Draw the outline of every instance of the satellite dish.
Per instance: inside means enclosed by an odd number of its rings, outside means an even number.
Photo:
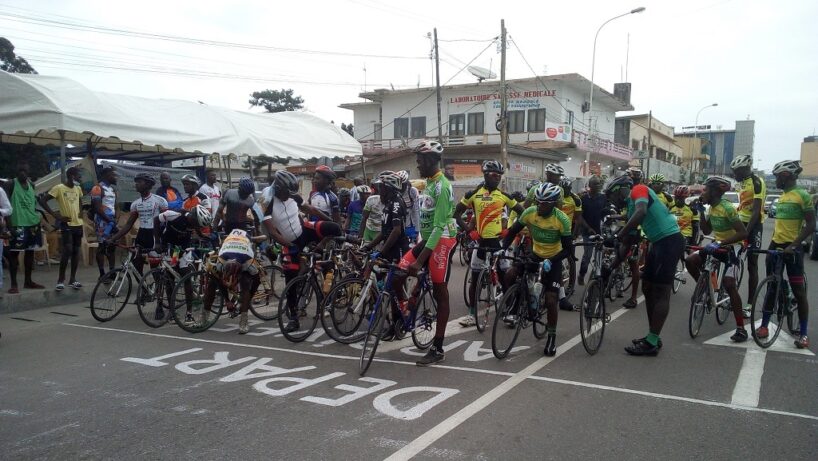
[[[476,66],[469,66],[467,69],[471,74],[478,78],[478,82],[481,82],[486,79],[492,79],[496,78],[496,74],[488,69],[482,67]]]

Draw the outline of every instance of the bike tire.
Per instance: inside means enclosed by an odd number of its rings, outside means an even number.
[[[324,299],[321,318],[322,326],[327,334],[334,340],[343,344],[349,344],[361,341],[366,334],[365,330],[361,332],[361,327],[364,323],[364,319],[371,311],[378,294],[373,286],[368,293],[363,293],[367,280],[356,278],[350,278],[337,283]],[[367,296],[362,300],[362,295]]]
[[[579,318],[581,339],[586,352],[590,355],[594,355],[600,348],[603,340],[606,321],[606,314],[605,298],[603,294],[601,280],[595,279],[589,282],[583,295]]]
[[[464,240],[466,240],[462,237],[458,243],[459,245],[459,252],[458,250],[460,265],[465,267],[466,263],[466,251],[468,250],[468,246],[466,244]]]
[[[467,267],[464,275],[463,288],[463,298],[468,311],[470,314],[474,314],[474,307],[470,298],[469,291],[469,287],[470,283],[474,276],[472,271],[470,267]]]
[[[624,292],[629,289],[630,289],[633,283],[633,275],[630,270],[630,267],[627,261],[623,261],[621,268],[623,278],[622,285],[622,291]]]
[[[730,301],[729,301],[720,305],[716,306],[716,319],[718,324],[722,325],[725,323],[732,313],[732,307]],[[725,289],[722,286],[716,294],[716,299],[718,300],[729,299],[729,295]]]
[[[783,318],[782,308],[779,304],[780,302],[775,283],[777,282],[776,277],[772,275],[763,279],[759,284],[754,294],[751,313],[752,336],[757,345],[762,348],[769,348],[776,340],[780,332]],[[768,326],[769,333],[767,338],[760,338],[757,333],[757,323],[763,321],[763,312],[764,306],[769,299],[768,296],[773,297],[770,318]],[[774,319],[778,323],[773,323]]]
[[[132,287],[132,281],[130,276],[123,268],[118,268],[104,274],[97,283],[92,293],[90,304],[90,309],[92,317],[100,322],[106,322],[112,320],[123,310],[129,299]]]
[[[737,281],[737,289],[740,288],[745,274],[745,260],[746,258],[742,256],[738,258],[739,263],[738,272],[739,275]]]
[[[707,307],[708,299],[709,295],[708,290],[709,276],[704,271],[700,276],[691,299],[688,327],[689,334],[692,338],[696,338],[700,332],[703,321],[705,311]]]
[[[366,334],[364,338],[359,365],[359,374],[363,376],[370,366],[381,338],[383,331],[383,323],[386,316],[387,309],[391,308],[390,296],[383,296],[382,304],[371,311]]]
[[[167,299],[168,291],[172,291],[172,287],[168,290],[167,285],[168,281],[167,276],[167,271],[162,268],[154,268],[144,275],[137,289],[136,298],[137,309],[140,317],[145,324],[153,328],[159,328],[166,324],[172,316],[170,304]],[[161,318],[156,319],[157,315]]]
[[[497,314],[494,321],[492,335],[492,351],[496,358],[501,359],[505,358],[512,349],[519,335],[523,322],[521,318],[521,310],[527,307],[525,300],[521,299],[523,290],[519,283],[515,283],[508,290],[501,299]],[[511,316],[517,317],[512,326],[507,325],[506,320]]]
[[[413,342],[417,349],[424,350],[428,348],[432,345],[436,332],[437,310],[437,302],[432,294],[429,290],[424,289],[418,298],[416,307],[414,324],[411,335]]]
[[[677,268],[676,272],[674,276],[674,281],[672,286],[672,290],[673,294],[678,293],[683,281],[685,267],[683,262],[678,260],[677,264]]]
[[[281,299],[281,295],[286,287],[283,271],[279,266],[269,266],[264,269],[267,273],[265,278],[270,283],[268,288],[264,288],[264,284],[260,284],[251,301],[249,309],[253,314],[257,318],[264,321],[270,321],[278,319],[278,305]],[[263,290],[263,294],[258,291]],[[277,288],[276,283],[279,285]]]
[[[490,269],[483,269],[478,276],[478,283],[475,295],[477,299],[475,305],[474,313],[478,332],[483,333],[486,329],[490,318],[492,307],[496,310],[495,301],[497,287],[491,284]]]
[[[311,335],[317,324],[323,297],[320,290],[310,272],[296,277],[289,282],[285,288],[279,303],[278,312],[278,321],[281,332],[285,338],[292,342],[298,343],[303,341]],[[287,300],[289,290],[297,290],[296,297],[298,305],[294,310],[288,309]],[[285,327],[291,320],[296,320],[300,326],[297,331],[285,332]],[[314,315],[309,315],[310,307],[315,302]]]
[[[222,314],[225,305],[226,291],[217,278],[202,269],[187,274],[180,278],[174,286],[171,298],[174,303],[171,310],[175,323],[183,330],[189,333],[202,333],[214,325]],[[204,305],[205,295],[211,284],[217,288],[210,309],[205,310]],[[191,286],[191,297],[189,300],[184,288],[188,282]],[[193,320],[189,322],[186,317],[189,311]]]

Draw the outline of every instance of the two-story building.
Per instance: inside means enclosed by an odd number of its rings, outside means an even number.
[[[615,142],[628,145],[638,153],[632,164],[640,166],[647,176],[659,173],[663,174],[672,183],[686,182],[686,171],[683,166],[684,152],[682,146],[678,145],[674,136],[674,127],[667,125],[651,114],[641,114],[629,116],[616,117]]]
[[[614,143],[614,127],[616,112],[633,110],[631,104],[594,84],[594,104],[591,118],[595,136],[588,136],[587,117],[582,110],[588,99],[591,83],[578,73],[507,80],[509,148],[508,177],[510,190],[520,190],[530,179],[542,179],[544,165],[553,162],[561,162],[569,176],[577,177],[596,172],[607,174],[617,166],[626,165],[632,159],[632,148]],[[384,169],[409,169],[414,172],[413,158],[400,155],[421,140],[438,138],[438,122],[435,87],[396,90],[380,89],[359,94],[366,101],[339,105],[354,112],[355,133],[363,147],[368,175]],[[482,177],[478,164],[487,159],[500,159],[500,125],[501,101],[499,80],[441,87],[441,137],[445,146],[444,163],[455,178],[455,185],[476,184]],[[591,166],[585,166],[586,152],[591,152]]]

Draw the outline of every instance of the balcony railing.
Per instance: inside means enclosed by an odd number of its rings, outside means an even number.
[[[616,143],[611,140],[604,139],[593,136],[588,136],[588,134],[574,129],[573,134],[573,141],[577,148],[583,150],[587,150],[593,153],[603,155],[621,160],[630,161],[633,157],[633,151],[630,147]]]
[[[482,145],[500,145],[500,133],[492,133],[490,134],[468,135],[448,135],[443,137],[443,142],[444,146]],[[408,138],[402,139],[360,140],[364,151],[373,150],[386,150],[406,148],[414,145],[418,143],[420,139]],[[512,144],[524,144],[528,142],[535,142],[549,140],[544,132],[523,132],[521,133],[509,133],[509,142]],[[436,139],[436,137],[430,135],[427,139]]]

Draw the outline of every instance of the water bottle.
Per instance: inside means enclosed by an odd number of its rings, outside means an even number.
[[[379,280],[377,280],[376,284],[378,292],[383,291],[384,286],[384,282],[385,283],[383,279]]]
[[[528,282],[529,292],[529,305],[531,310],[538,310],[538,305],[539,293],[542,290],[542,286],[538,281],[531,283],[533,279],[530,277]],[[537,291],[539,284],[539,292]]]
[[[534,283],[533,290],[534,303],[531,310],[538,310],[539,306],[539,300],[543,289],[543,285],[539,279]]]

